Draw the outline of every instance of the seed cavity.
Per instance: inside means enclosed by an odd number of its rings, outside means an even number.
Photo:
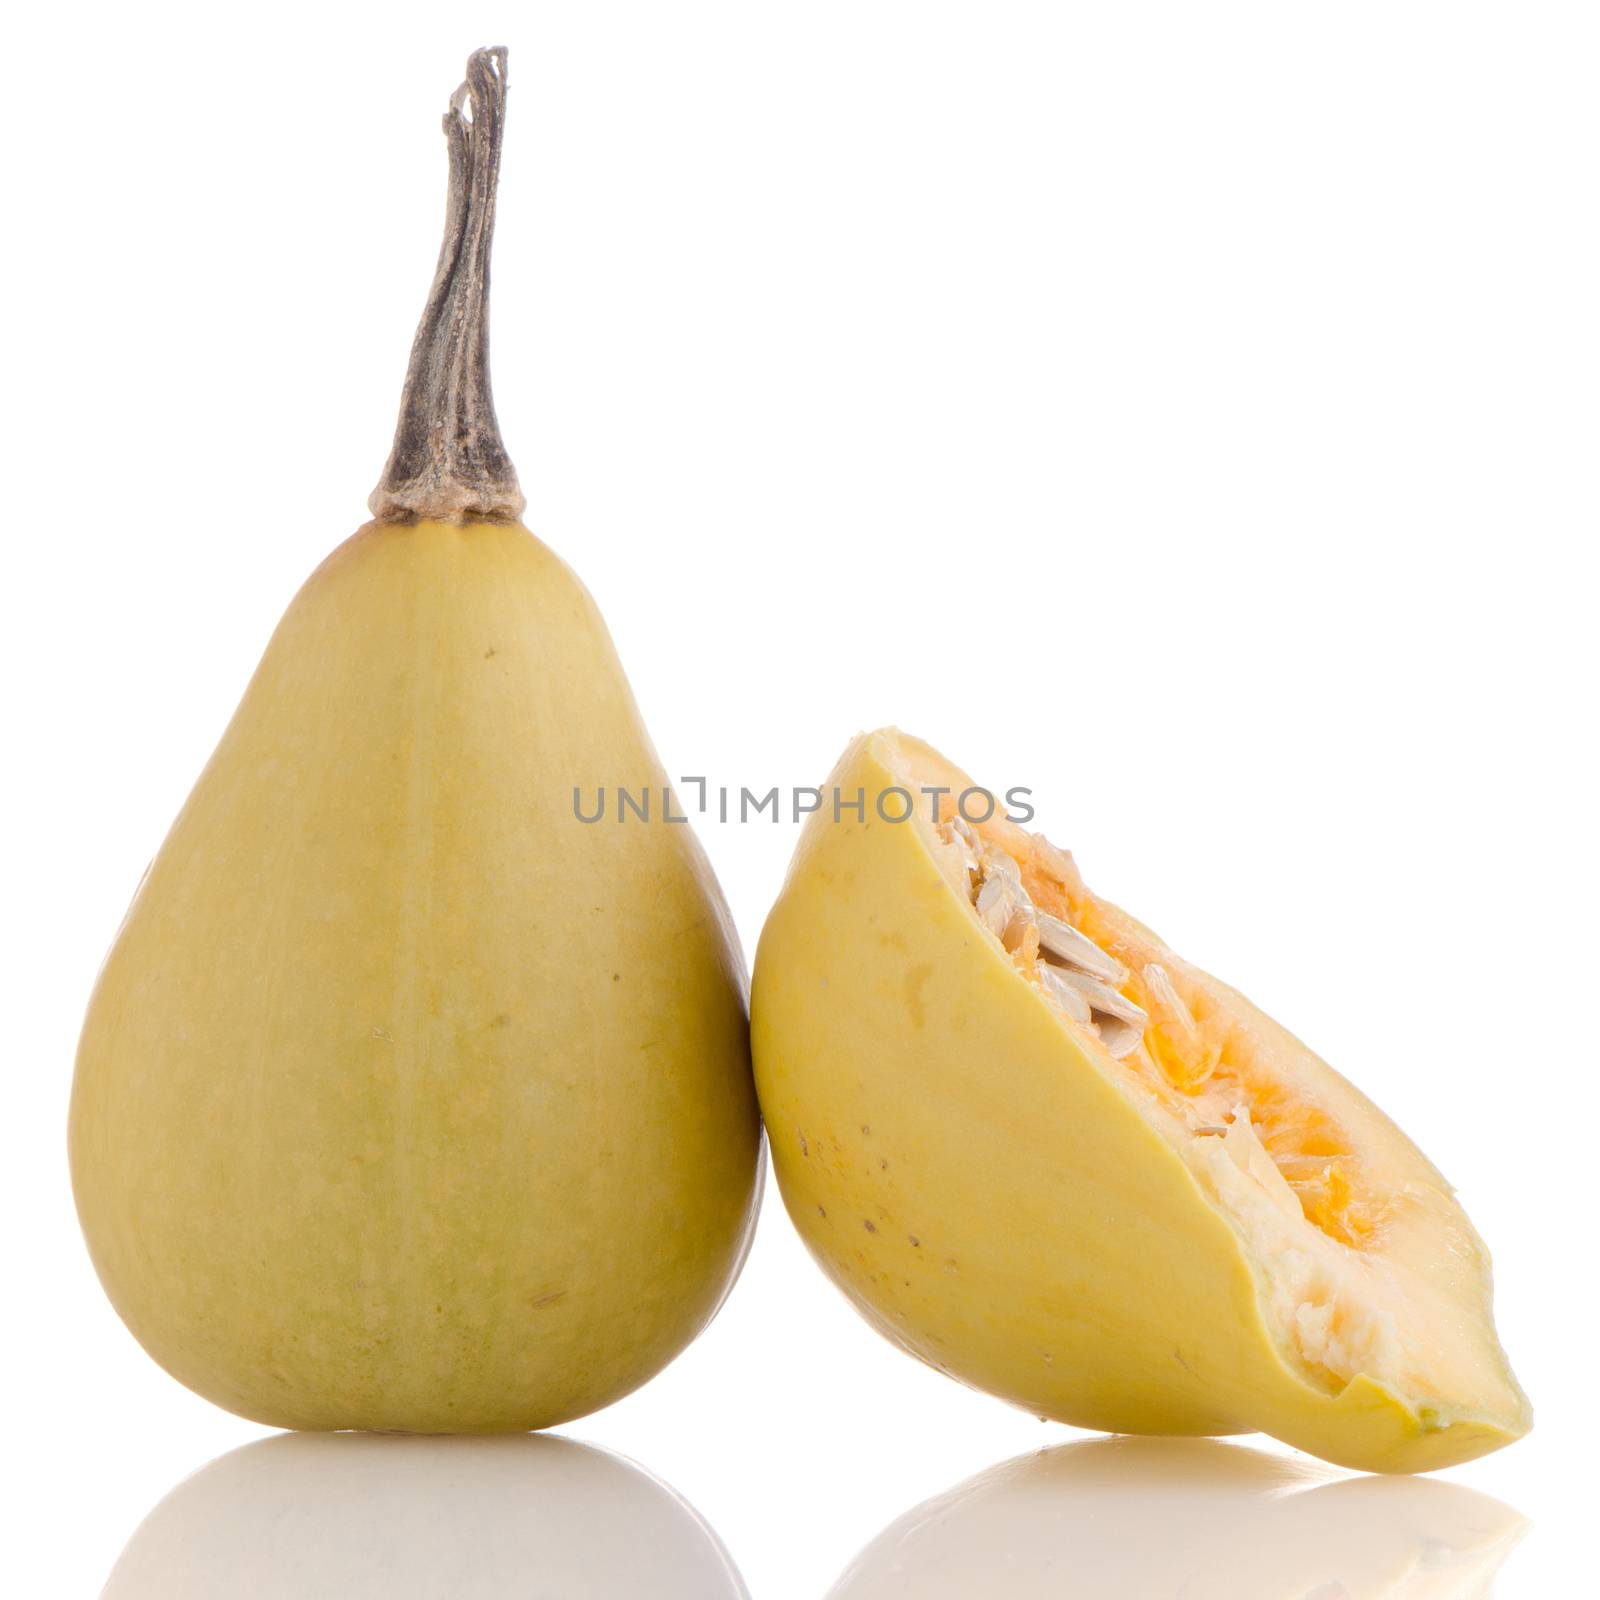
[[[936,829],[942,841],[956,850],[967,871],[970,897],[978,919],[1023,969],[1035,977],[1042,992],[1058,1011],[1097,1037],[1118,1060],[1138,1049],[1149,1020],[1146,1011],[1118,991],[1131,977],[1129,969],[1068,922],[1035,906],[1023,885],[1019,867],[1010,854],[979,837],[958,817]],[[1075,877],[1070,857],[1036,836],[1035,845],[1043,859]]]
[[[1093,1023],[1110,1053],[1119,1060],[1139,1048],[1147,1019],[1143,1011],[1110,988],[1087,975],[1063,967],[1058,974],[1059,978],[1078,990],[1089,1004]]]
[[[970,904],[983,927],[1001,944],[1020,972],[1072,1029],[1091,1036],[1143,1078],[1157,1076],[1188,1100],[1181,1114],[1188,1130],[1256,1182],[1283,1215],[1302,1217],[1336,1241],[1358,1248],[1383,1224],[1383,1213],[1363,1195],[1357,1160],[1326,1127],[1310,1149],[1296,1149],[1317,1132],[1304,1111],[1291,1119],[1269,1099],[1253,1111],[1248,1101],[1222,1102],[1220,1096],[1245,1087],[1225,1057],[1229,1042],[1228,1020],[1203,1003],[1198,1017],[1177,985],[1191,982],[1159,962],[1144,962],[1136,973],[1067,918],[1082,901],[1082,884],[1071,856],[1040,835],[1026,835],[1019,860],[957,816],[935,824],[936,835],[958,860]],[[1052,910],[1035,903],[1023,881],[1024,870],[1033,889]]]
[[[998,937],[1003,939],[1014,921],[1027,918],[1028,908],[1025,896],[1018,883],[996,873],[983,880],[974,903],[980,919]]]
[[[1195,1093],[1211,1078],[1222,1056],[1219,1046],[1201,1027],[1178,992],[1165,968],[1156,962],[1145,965],[1142,975],[1152,1020],[1147,1039],[1152,1056],[1172,1085],[1187,1093]]]
[[[1083,1024],[1091,1023],[1091,1010],[1087,998],[1076,988],[1068,983],[1060,970],[1042,964],[1038,973],[1042,988],[1048,997],[1077,1021]]]
[[[1079,882],[1079,875],[1072,854],[1056,846],[1042,834],[1031,834],[1035,858],[1043,869],[1063,884],[1073,884]]]
[[[1041,948],[1049,955],[1064,965],[1072,966],[1099,979],[1115,988],[1127,982],[1129,970],[1071,925],[1041,910],[1036,914]]]
[[[966,874],[966,884],[969,894],[974,893],[982,880],[980,857],[982,846],[976,835],[964,819],[958,816],[938,826],[937,831],[941,840],[955,852]]]

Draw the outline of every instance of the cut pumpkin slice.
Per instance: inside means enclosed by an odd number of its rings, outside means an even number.
[[[824,791],[839,798],[812,816],[759,945],[751,999],[756,1075],[781,1191],[800,1233],[824,1269],[878,1329],[933,1367],[1048,1418],[1116,1432],[1211,1435],[1260,1429],[1336,1463],[1367,1470],[1420,1471],[1476,1457],[1525,1433],[1531,1414],[1493,1331],[1488,1254],[1443,1176],[1372,1102],[1236,991],[1186,962],[1139,922],[1087,889],[1070,855],[1009,822],[969,778],[923,743],[889,729],[856,740]]]

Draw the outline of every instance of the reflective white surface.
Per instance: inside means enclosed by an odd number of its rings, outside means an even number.
[[[217,1600],[224,1595],[271,1600],[494,1600],[546,1595],[571,1600],[747,1600],[747,1590],[717,1538],[688,1504],[644,1470],[617,1455],[555,1436],[492,1438],[414,1438],[337,1434],[276,1436],[229,1452],[177,1486],[135,1531],[103,1590],[104,1600]]]
[[[1212,1441],[1116,1438],[1058,1446],[1002,1463],[906,1513],[867,1547],[831,1592],[828,1600],[964,1600],[991,1594],[1010,1600],[1066,1600],[1073,1596],[1141,1600],[1465,1600],[1489,1595],[1495,1575],[1528,1525],[1517,1512],[1483,1494],[1432,1478],[1337,1478],[1278,1456]]]

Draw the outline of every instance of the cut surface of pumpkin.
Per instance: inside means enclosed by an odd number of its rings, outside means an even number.
[[[1529,1409],[1494,1335],[1488,1255],[1442,1175],[1372,1102],[1240,994],[1182,959],[1143,925],[1087,888],[1070,854],[1007,820],[989,796],[928,746],[889,729],[855,741],[830,782],[866,805],[813,815],[758,951],[752,1003],[757,1075],[781,1189],[804,1238],[827,1271],[881,1330],[938,1368],[1052,1418],[1124,1432],[1220,1433],[1260,1428],[1345,1465],[1408,1471],[1470,1458],[1526,1432]]]

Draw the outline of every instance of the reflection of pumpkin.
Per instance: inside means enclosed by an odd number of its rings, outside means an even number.
[[[1069,1444],[997,1465],[898,1519],[858,1556],[827,1600],[967,1600],[984,1594],[1023,1600],[1279,1600],[1293,1596],[1356,1600],[1481,1600],[1527,1525],[1517,1513],[1484,1495],[1438,1479],[1343,1477],[1263,1452],[1209,1441],[1119,1438]]]

